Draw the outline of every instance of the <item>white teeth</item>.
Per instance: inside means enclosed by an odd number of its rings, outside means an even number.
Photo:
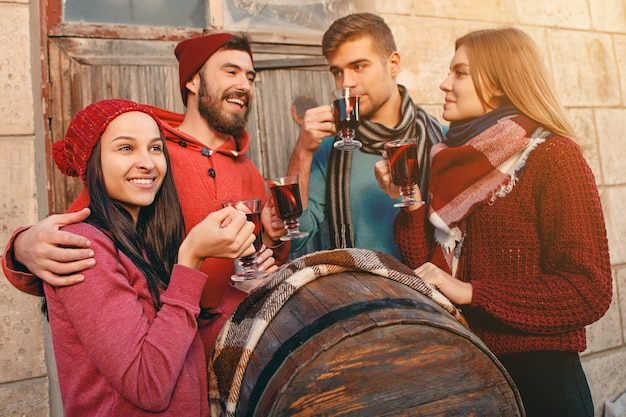
[[[153,183],[154,180],[152,179],[131,179],[130,182],[136,184],[147,185]]]
[[[227,101],[231,103],[237,104],[243,107],[245,104],[246,103],[242,100],[234,98],[227,99]]]

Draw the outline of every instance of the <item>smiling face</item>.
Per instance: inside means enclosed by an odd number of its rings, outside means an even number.
[[[256,75],[250,55],[246,51],[232,50],[221,50],[212,55],[199,72],[198,103],[198,109],[200,113],[215,130],[227,134],[234,134],[244,129],[246,125],[251,101],[254,94],[252,86]]]
[[[384,114],[392,94],[397,93],[398,89],[395,78],[399,68],[399,55],[394,52],[386,60],[375,50],[371,37],[365,36],[343,42],[333,54],[328,57],[329,69],[334,78],[336,88],[350,87],[360,90],[359,109],[360,117],[367,118],[377,121],[377,116]]]
[[[497,89],[492,88],[483,92],[487,105],[482,102],[479,97],[473,80],[466,46],[460,46],[455,53],[450,65],[450,73],[439,87],[445,94],[445,102],[442,117],[446,120],[451,122],[472,119],[481,116],[494,109],[500,106],[500,98],[503,94]],[[490,91],[494,91],[493,95]]]
[[[121,114],[110,123],[102,135],[100,141],[100,157],[102,173],[108,196],[122,205],[132,216],[136,224],[141,207],[152,204],[167,172],[167,163],[164,152],[164,143],[157,124],[152,117],[142,112],[135,111]]]

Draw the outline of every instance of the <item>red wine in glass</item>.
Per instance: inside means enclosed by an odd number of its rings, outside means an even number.
[[[271,191],[278,208],[278,216],[283,220],[288,220],[300,217],[302,213],[302,206],[299,189],[299,184],[289,184],[287,185],[280,185],[271,187]]]
[[[241,257],[238,261],[241,268],[241,272],[236,273],[231,276],[232,281],[241,281],[259,278],[266,276],[268,272],[258,271],[257,256],[263,245],[262,238],[261,207],[261,199],[255,199],[251,200],[246,200],[226,202],[221,205],[224,207],[232,206],[241,212],[246,215],[247,220],[254,224],[254,233],[255,237],[254,246],[256,252],[252,255]]]
[[[254,213],[246,213],[247,220],[253,223],[255,227],[254,228],[255,239],[254,243],[254,247],[257,252],[260,251],[263,244],[262,239],[262,232],[261,215],[259,211]],[[243,262],[245,259],[250,258],[249,260],[253,261],[255,257],[255,254],[241,258]]]
[[[415,200],[414,196],[415,192],[414,185],[419,184],[420,180],[420,173],[417,155],[417,143],[415,139],[403,139],[392,141],[385,144],[385,148],[390,166],[393,184],[399,186],[402,198],[401,202],[394,204],[395,207],[405,207],[411,205],[423,203]]]
[[[358,100],[356,96],[349,96],[351,97],[339,98],[333,102],[333,114],[337,130],[344,135],[353,135],[359,124]]]
[[[298,220],[303,212],[299,186],[299,179],[297,174],[267,180],[267,182],[278,211],[278,217],[284,221],[287,234],[280,238],[284,241],[301,238],[309,235],[308,232],[299,231],[299,222]]]
[[[335,142],[334,146],[339,149],[344,150],[352,150],[360,148],[363,144],[355,139],[357,130],[359,123],[359,96],[357,90],[349,88],[341,88],[333,91],[334,99],[332,107],[334,120],[341,141]]]

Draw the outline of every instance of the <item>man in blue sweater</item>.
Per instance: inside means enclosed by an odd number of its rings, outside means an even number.
[[[322,48],[337,88],[351,87],[360,90],[359,115],[360,123],[356,138],[364,144],[358,151],[341,151],[333,147],[336,133],[331,105],[324,105],[307,110],[289,165],[288,174],[299,174],[304,212],[300,219],[300,229],[309,232],[309,237],[292,241],[292,251],[353,247],[380,251],[400,258],[400,253],[393,236],[393,222],[399,209],[392,206],[394,202],[380,188],[374,176],[374,164],[379,161],[386,142],[403,138],[417,138],[419,164],[422,171],[421,191],[426,201],[429,165],[429,152],[432,145],[443,140],[442,128],[438,121],[414,104],[405,87],[398,85],[396,79],[400,69],[400,59],[391,30],[380,16],[368,13],[359,13],[343,17],[335,21],[323,36]],[[315,236],[314,243],[305,246]],[[319,237],[327,235],[329,240]]]

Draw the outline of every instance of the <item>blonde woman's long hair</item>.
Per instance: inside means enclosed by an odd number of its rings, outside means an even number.
[[[455,41],[455,51],[461,46],[466,46],[473,81],[479,99],[487,107],[486,94],[492,95],[494,89],[499,89],[505,94],[509,101],[523,113],[547,129],[559,135],[575,139],[574,133],[563,108],[548,80],[547,72],[535,44],[527,34],[516,28],[507,27],[503,28],[482,30],[471,32]]]

